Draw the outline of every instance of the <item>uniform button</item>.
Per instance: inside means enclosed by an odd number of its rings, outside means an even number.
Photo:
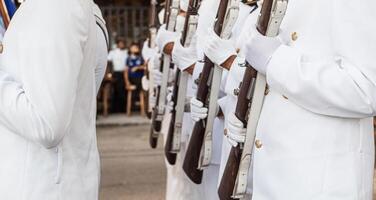
[[[235,96],[238,96],[240,92],[240,89],[238,87],[236,90],[235,88],[233,92]]]
[[[4,50],[3,44],[0,44],[0,53],[3,53],[3,48]]]
[[[262,148],[263,145],[260,140],[256,140],[255,143],[256,148],[258,149]]]
[[[297,41],[298,37],[298,33],[297,32],[293,32],[291,35],[292,42],[293,41]]]
[[[287,99],[289,98],[284,95],[282,95],[284,99],[289,100]]]
[[[224,129],[224,135],[227,136],[227,134],[228,130],[226,129]]]

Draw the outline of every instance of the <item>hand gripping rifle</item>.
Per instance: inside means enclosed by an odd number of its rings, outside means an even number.
[[[180,151],[181,140],[181,136],[183,119],[185,104],[187,88],[187,84],[189,75],[187,72],[181,71],[177,69],[175,82],[173,92],[172,102],[174,103],[174,107],[171,113],[171,119],[168,132],[167,137],[165,148],[165,155],[168,161],[171,165],[175,165],[177,153]],[[198,11],[200,4],[201,0],[190,0],[187,12],[184,27],[180,43],[185,47],[190,47],[191,43],[197,29],[198,21]]]
[[[257,73],[252,67],[248,65],[243,78],[243,83],[240,89],[238,100],[235,113],[239,120],[243,122],[245,128],[247,126],[246,140],[244,144],[240,144],[237,148],[232,148],[219,189],[219,195],[221,196],[221,200],[228,199],[237,199],[244,198],[246,193],[249,169],[250,169],[256,133],[256,130],[264,99],[266,87],[266,79],[264,75]],[[263,35],[270,37],[274,37],[278,35],[280,26],[285,15],[288,3],[288,0],[264,0],[257,23],[257,30]],[[228,193],[232,186],[227,184],[233,183],[234,182],[233,193],[232,197],[229,197]],[[245,110],[249,110],[248,121],[245,118],[246,114]],[[236,182],[233,179],[237,174]]]
[[[183,165],[183,169],[187,175],[194,183],[199,184],[202,182],[202,176],[203,170],[209,163],[211,159],[212,137],[212,128],[216,112],[216,107],[220,83],[222,75],[222,69],[214,64],[206,55],[204,58],[204,65],[199,82],[196,98],[200,101],[203,102],[205,107],[209,107],[208,117],[205,119],[195,123],[187,150]],[[215,33],[222,38],[227,39],[230,37],[233,26],[237,18],[239,10],[239,0],[221,0],[218,10],[214,30]],[[208,95],[210,90],[210,96]],[[210,99],[210,105],[208,104]],[[203,143],[205,138],[205,144]]]
[[[237,176],[241,157],[242,152],[242,148],[239,144],[237,147],[232,147],[230,152],[222,178],[218,190],[218,194],[221,200],[232,200],[232,197]],[[242,122],[245,127],[247,123],[246,119],[254,90],[257,75],[257,71],[255,70],[246,63],[247,67],[242,81],[240,87],[238,95],[238,99],[235,112],[235,116]]]
[[[156,148],[159,134],[161,130],[162,122],[165,111],[165,107],[167,92],[169,72],[171,66],[171,60],[169,55],[164,54],[162,59],[162,63],[160,69],[162,73],[162,81],[161,86],[158,86],[157,91],[157,100],[155,108],[153,109],[152,124],[150,135],[150,144],[152,148]],[[176,23],[176,19],[179,13],[179,0],[166,0],[165,12],[166,28],[169,31],[174,31]]]

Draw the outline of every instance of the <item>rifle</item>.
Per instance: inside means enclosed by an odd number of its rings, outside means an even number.
[[[218,190],[218,194],[221,200],[231,200],[233,193],[240,162],[242,151],[241,144],[236,147],[232,147],[230,152],[222,178]],[[257,75],[257,71],[251,67],[246,63],[247,67],[240,86],[240,90],[239,90],[237,103],[235,111],[235,115],[243,124],[246,128],[247,121],[246,117],[247,117],[248,110],[250,105]]]
[[[155,48],[156,46],[155,40],[157,32],[157,1],[155,0],[151,0],[150,4],[149,13],[148,20],[149,18],[149,24],[148,22],[149,27],[148,46],[150,48]],[[145,73],[146,77],[149,81],[149,89],[147,95],[148,101],[149,99],[147,106],[147,116],[150,120],[151,118],[153,109],[151,103],[150,105],[151,99],[151,98],[155,96],[155,90],[153,87],[153,81],[151,78],[151,71],[146,67]]]
[[[165,148],[165,155],[168,161],[171,165],[175,165],[177,154],[180,150],[181,135],[185,103],[187,86],[188,77],[188,73],[177,69],[175,82],[173,92],[172,102],[174,102],[174,106],[171,112],[171,120],[169,126]],[[190,0],[185,20],[184,28],[181,39],[181,44],[185,47],[189,47],[191,43],[192,39],[195,34],[197,28],[198,22],[198,11],[200,4],[201,0]]]
[[[162,82],[161,86],[158,86],[157,91],[157,100],[156,105],[153,110],[152,119],[152,125],[150,133],[150,139],[149,141],[152,148],[156,148],[159,135],[162,126],[162,122],[165,111],[165,103],[167,92],[168,80],[169,70],[171,67],[171,61],[170,56],[166,55],[162,55],[162,63],[160,67],[160,71],[162,72]],[[176,19],[179,12],[179,0],[167,0],[165,7],[165,15],[164,20],[166,23],[166,29],[169,31],[174,31],[176,23]]]
[[[208,124],[208,120],[214,120],[213,111],[213,105],[209,105],[209,89],[210,91],[210,101],[215,104],[218,97],[215,93],[218,93],[221,76],[222,71],[220,67],[215,65],[206,55],[204,58],[204,65],[198,85],[196,97],[198,100],[204,103],[204,107],[209,107],[209,113],[208,117],[195,123],[189,143],[183,165],[183,169],[186,174],[194,183],[199,184],[202,182],[203,167],[205,167],[202,162],[202,154],[206,159],[206,165],[210,161],[211,153],[211,134],[212,124]],[[238,14],[239,6],[239,0],[221,0],[218,10],[214,30],[217,35],[227,39],[231,34],[232,28]],[[205,141],[205,146],[204,143],[204,138],[210,139]],[[204,150],[202,153],[202,146]]]
[[[246,192],[249,168],[250,168],[258,120],[261,113],[265,92],[267,86],[265,76],[256,72],[251,66],[247,66],[243,81],[252,81],[248,88],[245,83],[240,90],[236,110],[236,116],[244,125],[247,129],[246,140],[244,144],[240,144],[237,148],[231,148],[230,156],[226,166],[225,172],[219,188],[219,195],[221,196],[221,200],[226,199],[237,199],[244,198]],[[260,34],[270,37],[274,37],[278,35],[280,26],[284,17],[287,8],[288,0],[264,0],[260,13],[256,27]],[[248,110],[249,114],[247,123],[245,118],[246,114],[242,111],[240,109]],[[226,181],[232,184],[234,181],[235,185],[226,185]],[[237,177],[235,181],[233,179],[237,173]],[[231,189],[233,196],[229,195]]]

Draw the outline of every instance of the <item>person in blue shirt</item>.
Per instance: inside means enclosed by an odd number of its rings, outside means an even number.
[[[138,94],[143,91],[142,90],[142,77],[144,76],[144,72],[146,68],[144,60],[141,55],[141,51],[139,45],[136,43],[132,43],[129,48],[129,55],[127,59],[126,60],[126,68],[124,73],[125,83],[126,88],[129,89],[133,87],[136,87],[135,91],[137,95]]]

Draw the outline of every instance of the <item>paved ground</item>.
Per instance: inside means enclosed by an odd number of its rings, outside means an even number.
[[[133,115],[129,117],[127,115],[123,114],[112,114],[114,115],[110,115],[107,117],[99,116],[97,119],[97,125],[100,126],[120,126],[139,125],[144,125],[149,123],[149,120],[145,117],[143,117],[139,115]]]
[[[102,180],[101,185],[100,200],[163,200],[165,188],[165,170],[162,149],[155,150],[151,150],[148,144],[148,132],[149,126],[144,125],[142,126],[114,127],[109,126],[98,128],[98,142],[101,156],[102,166]]]
[[[106,119],[100,119],[100,125],[98,128],[98,141],[102,162],[102,182],[100,196],[100,200],[163,200],[165,191],[165,180],[166,172],[164,164],[163,152],[161,148],[161,143],[158,150],[151,150],[148,143],[149,125],[147,125],[147,120],[140,118],[142,117],[130,118],[122,116],[114,116]],[[122,124],[128,126],[112,126],[116,124]],[[376,200],[376,192],[374,192],[374,199]],[[376,187],[376,179],[374,179],[374,184]]]

